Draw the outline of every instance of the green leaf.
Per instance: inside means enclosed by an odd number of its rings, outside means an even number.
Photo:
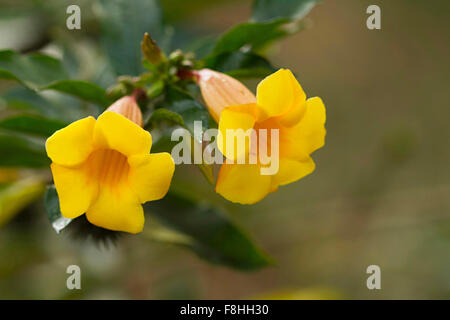
[[[62,216],[60,209],[58,194],[54,185],[49,185],[46,190],[45,197],[45,206],[47,213],[48,218],[56,232],[58,233],[68,225],[72,220]]]
[[[22,114],[13,116],[0,120],[0,128],[16,131],[24,133],[33,134],[45,137],[49,137],[51,135],[56,131],[66,126],[68,124],[61,121],[53,119],[49,119],[44,117],[33,115]]]
[[[46,187],[45,200],[45,205],[47,213],[48,218],[50,222],[54,222],[62,216],[60,210],[59,203],[59,199],[54,185],[50,185]]]
[[[251,52],[259,51],[264,48],[272,42],[280,39],[301,29],[302,25],[300,21],[311,9],[319,0],[256,0],[254,4],[252,21],[239,24],[233,27],[222,35],[217,42],[213,50],[213,53],[206,58],[207,64],[210,64],[213,59],[219,66],[222,60],[225,65],[229,63],[222,54],[227,53],[233,53],[239,51],[243,54],[252,54]],[[253,71],[248,70],[249,68],[234,69],[238,75],[245,76],[261,75],[265,74],[267,70],[263,61],[259,58],[253,57],[257,63]],[[231,62],[229,72],[231,67],[236,68]],[[238,59],[234,57],[231,60]],[[245,58],[241,56],[240,59]]]
[[[170,153],[172,149],[178,142],[179,141],[172,141],[171,136],[171,131],[167,129],[167,132],[163,132],[162,135],[152,142],[151,152],[154,153],[164,152],[168,152]]]
[[[32,115],[22,114],[13,116],[0,120],[0,128],[16,131],[24,133],[28,133],[38,135],[44,137],[48,137],[52,135],[55,131],[64,128],[68,124],[58,120],[45,118],[43,117]]]
[[[202,150],[203,142],[203,134],[209,127],[209,114],[205,107],[197,101],[188,93],[174,86],[168,86],[166,93],[165,108],[180,115],[183,119],[184,124],[183,127],[187,129],[191,136],[190,151],[192,160],[194,157],[194,149]],[[214,180],[213,166],[205,163],[196,164],[210,184],[214,184]],[[195,121],[201,121],[201,128],[202,132],[195,132]],[[193,147],[195,143],[197,147]]]
[[[2,50],[0,53],[0,78],[12,80],[19,82],[32,89],[37,90],[41,87],[45,86],[54,81],[59,80],[66,79],[67,75],[59,60],[46,55],[38,54],[22,55],[11,50]]]
[[[43,194],[45,187],[41,177],[33,176],[29,176],[29,177],[9,183],[8,185],[2,187],[0,191],[0,226],[1,226],[8,222],[14,215],[41,196]]]
[[[166,93],[166,100],[164,106],[165,108],[182,116],[184,122],[184,126],[198,142],[202,142],[202,137],[198,137],[194,131],[194,121],[201,121],[202,127],[201,127],[203,132],[208,129],[209,123],[208,112],[204,106],[193,98],[190,94],[186,92],[181,89],[174,86],[168,86]]]
[[[22,55],[10,50],[0,51],[0,78],[16,81],[29,88],[35,91],[46,90],[52,89],[64,93],[104,106],[110,103],[106,96],[105,90],[90,82],[78,80],[67,80],[68,76],[60,60],[40,54]]]
[[[146,210],[167,228],[173,230],[176,236],[165,233],[166,237],[161,237],[160,234],[153,237],[161,241],[167,241],[181,245],[194,251],[197,255],[206,260],[213,263],[220,264],[242,270],[257,270],[270,264],[269,258],[258,248],[254,245],[248,236],[219,210],[215,209],[204,204],[198,204],[190,198],[180,194],[169,192],[163,200],[153,202],[145,206]]]
[[[244,49],[247,51],[256,50],[279,38],[285,36],[289,33],[281,27],[286,23],[289,22],[289,19],[278,19],[274,21],[264,22],[248,22],[236,25],[227,32],[221,36],[214,47],[213,54],[216,55],[227,52],[232,52]]]
[[[203,162],[203,159],[199,159],[202,161],[200,163],[196,163],[195,154],[196,150],[200,150],[200,156],[204,155],[203,154],[203,143],[195,139],[190,133],[186,133],[186,135],[180,143],[188,143],[188,145],[184,145],[184,150],[190,154],[191,158],[191,163],[195,163],[195,164],[200,170],[204,176],[211,185],[215,185],[215,179],[213,165]],[[175,142],[175,144],[177,143],[179,142]]]
[[[206,36],[208,37],[204,37],[197,39],[195,39],[183,48],[183,52],[190,52],[194,53],[194,54],[197,59],[201,59],[208,55],[213,51],[217,39],[218,38],[210,36]]]
[[[167,152],[171,153],[173,147],[179,143],[183,143],[180,141],[173,141],[171,138],[171,132],[164,132],[152,145],[152,152],[158,153],[159,152]],[[213,165],[208,164],[204,163],[205,162],[196,164],[196,165],[210,184],[213,185],[215,184],[215,179]],[[185,146],[185,150],[190,153],[192,163],[194,163],[194,143],[200,151],[202,147],[200,143],[193,138],[191,134],[187,133],[189,136],[183,139],[184,142],[190,142],[191,145]]]
[[[147,131],[148,130],[153,127],[154,127],[154,125],[161,122],[166,121],[172,124],[177,125],[184,127],[184,122],[183,117],[179,114],[175,112],[163,108],[159,108],[154,111],[151,115],[146,126]]]
[[[52,83],[46,86],[41,88],[41,90],[46,90],[51,89],[55,90],[75,96],[84,100],[98,104],[102,106],[107,106],[112,103],[107,97],[106,92],[104,89],[90,82],[79,80],[61,80]]]
[[[61,107],[55,104],[41,94],[35,91],[23,86],[19,86],[10,90],[3,95],[2,98],[6,103],[9,108],[18,110],[23,111],[29,113],[37,113],[41,115],[46,117],[50,117],[59,118],[65,114],[61,111]]]
[[[118,76],[119,75],[126,75],[137,76],[144,70],[141,63],[142,57],[140,43],[146,31],[158,44],[164,40],[165,32],[162,22],[162,13],[159,4],[154,0],[99,0],[100,6],[100,17],[102,29],[102,36],[101,40],[106,53]]]
[[[269,61],[263,57],[251,52],[247,52],[235,51],[237,52],[223,53],[218,55],[212,56],[205,60],[206,67],[218,71],[226,73],[235,78],[262,78],[276,71]]]
[[[44,145],[19,136],[11,135],[3,133],[0,133],[0,167],[46,167],[50,165],[50,161],[45,152]]]
[[[299,20],[309,13],[309,11],[320,1],[316,0],[255,0],[254,3],[252,13],[252,21],[263,22],[280,18],[288,18],[294,20]]]
[[[163,93],[165,85],[164,81],[163,80],[159,80],[155,82],[147,89],[146,94],[148,99],[153,99],[159,96]]]
[[[79,99],[69,95],[55,91],[50,95],[46,95],[23,86],[17,86],[8,91],[0,98],[0,102],[4,101],[7,108],[29,114],[37,114],[47,118],[58,119],[64,122],[70,123],[88,115],[93,114],[99,111],[93,104],[84,104]]]

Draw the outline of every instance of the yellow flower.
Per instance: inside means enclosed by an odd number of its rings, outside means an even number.
[[[60,203],[61,212],[64,217],[73,219],[85,213],[88,220],[94,225],[112,230],[137,233],[142,231],[144,224],[143,202],[161,199],[168,191],[174,170],[174,162],[169,153],[150,154],[152,139],[150,133],[141,128],[142,115],[133,97],[127,96],[117,101],[96,119],[89,117],[76,121],[64,128],[55,132],[46,142],[47,154],[52,161],[51,168]]]
[[[220,112],[218,145],[227,160],[221,167],[216,185],[216,192],[231,201],[246,204],[250,204],[260,201],[269,193],[277,190],[278,186],[285,185],[300,179],[314,171],[315,165],[309,154],[323,146],[326,131],[324,126],[326,118],[324,103],[317,97],[307,99],[303,89],[289,70],[281,69],[260,82],[257,88],[256,104],[250,100],[241,99],[239,105],[230,106],[210,105],[209,109],[219,110],[224,109]],[[261,174],[261,167],[268,166],[258,161],[254,164],[250,164],[248,160],[252,151],[251,146],[255,145],[254,137],[250,137],[249,147],[244,148],[246,160],[245,164],[236,163],[237,154],[236,149],[229,152],[221,142],[226,141],[228,129],[255,130],[257,138],[261,129],[267,129],[267,138],[264,142],[270,151],[271,135],[271,129],[278,129],[278,144],[279,156],[278,171],[271,175]],[[231,96],[232,91],[221,89],[221,95]],[[230,160],[234,160],[232,164]]]

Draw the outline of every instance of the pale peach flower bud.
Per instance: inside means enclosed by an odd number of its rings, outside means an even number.
[[[224,108],[228,106],[252,103],[256,103],[256,98],[252,92],[248,89],[239,81],[225,74],[208,69],[203,69],[196,72],[196,77],[204,100],[212,117],[218,122],[220,117],[220,114]]]
[[[120,114],[142,127],[142,114],[140,109],[136,101],[135,96],[125,96],[114,102],[111,106],[109,106],[105,111],[112,111],[116,113]]]

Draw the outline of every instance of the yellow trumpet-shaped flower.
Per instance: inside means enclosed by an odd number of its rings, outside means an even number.
[[[133,96],[126,96],[117,101],[96,119],[89,117],[76,121],[64,128],[55,132],[46,142],[47,154],[52,161],[51,168],[60,203],[61,212],[64,217],[73,219],[85,213],[88,220],[94,225],[112,230],[133,233],[141,232],[144,225],[144,215],[141,203],[161,199],[167,193],[174,171],[174,162],[169,153],[150,154],[152,139],[150,133],[141,128],[142,116]]]
[[[278,186],[285,185],[300,179],[314,171],[315,165],[309,154],[323,146],[326,132],[324,125],[326,119],[325,108],[321,99],[317,97],[307,99],[303,89],[289,70],[281,69],[260,82],[257,88],[256,100],[251,99],[241,99],[239,105],[224,106],[216,105],[209,105],[209,109],[220,110],[218,145],[227,160],[221,167],[216,185],[216,192],[231,201],[246,204],[250,204],[260,201],[269,193],[277,190]],[[248,162],[249,156],[253,151],[252,146],[258,145],[261,149],[261,142],[266,145],[267,150],[271,150],[270,143],[278,143],[277,149],[278,171],[273,174],[262,174],[261,168],[268,165],[258,161],[252,164]],[[242,128],[245,131],[252,129],[256,132],[256,136],[250,136],[248,146],[244,150],[247,161],[245,164],[236,163],[236,149],[231,152],[226,148],[227,132]],[[220,96],[228,96],[233,94],[233,90],[225,90],[221,87]],[[272,141],[271,136],[272,129],[277,129],[278,139]],[[263,128],[267,134],[266,139],[260,139],[259,133]],[[255,139],[263,140],[257,144]],[[243,96],[240,92],[235,97]],[[209,97],[208,101],[214,101]]]

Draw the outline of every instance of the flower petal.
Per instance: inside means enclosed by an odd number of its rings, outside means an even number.
[[[258,84],[257,91],[257,104],[263,108],[268,117],[275,117],[283,115],[291,110],[295,112],[293,115],[300,114],[302,113],[302,107],[306,97],[300,85],[295,78],[290,70],[281,69],[264,79]]]
[[[135,155],[127,159],[130,166],[129,178],[128,176],[130,186],[139,199],[141,203],[160,199],[165,196],[170,186],[175,167],[174,161],[169,153],[157,153],[155,154]]]
[[[87,211],[86,216],[89,222],[97,226],[107,229],[117,231],[122,231],[132,233],[138,233],[142,231],[144,224],[144,216],[143,209],[137,197],[131,189],[125,182],[119,186],[113,188],[105,186],[99,190],[99,194],[97,198]]]
[[[127,156],[135,154],[149,154],[152,142],[151,134],[127,118],[117,113],[110,111],[106,111],[98,117],[94,132],[94,143],[97,148],[113,149]]]
[[[55,163],[66,166],[72,166],[80,164],[89,156],[93,149],[93,134],[96,121],[93,117],[88,117],[74,122],[62,129],[58,130],[46,140],[46,150],[50,159]]]
[[[251,135],[248,139],[243,136],[242,139],[235,139],[234,136],[248,133],[248,130],[253,128],[258,118],[258,106],[255,104],[247,104],[243,105],[233,106],[224,109],[221,114],[219,122],[219,133],[217,137],[217,144],[220,151],[229,159],[235,160],[243,156],[247,155],[251,144]],[[233,150],[230,147],[227,151],[226,145],[234,146]],[[245,147],[239,144],[245,143]],[[246,140],[250,141],[247,144]]]
[[[300,160],[306,160],[311,153],[324,145],[326,130],[324,125],[326,120],[325,106],[320,98],[316,97],[315,98],[311,98],[306,101],[306,111],[300,122],[295,126],[288,128],[281,128],[280,133],[280,156]]]
[[[271,190],[271,186],[272,176],[260,174],[260,165],[244,164],[226,164],[226,163],[221,166],[218,177],[215,191],[227,199],[227,200],[243,204],[253,204],[263,199]]]
[[[75,218],[85,213],[97,195],[98,189],[98,184],[90,178],[85,165],[82,165],[76,168],[68,168],[52,162],[51,169],[55,185],[59,198],[61,214],[65,217],[71,219]]]
[[[277,174],[273,176],[273,180],[272,182],[274,188],[280,185],[285,185],[296,181],[313,172],[315,168],[315,164],[309,156],[305,161],[299,161],[285,158],[281,158],[279,165],[279,170]]]

